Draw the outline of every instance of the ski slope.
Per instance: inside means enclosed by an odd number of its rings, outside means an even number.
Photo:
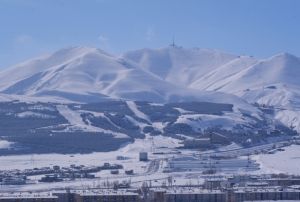
[[[111,134],[116,138],[129,138],[126,134],[108,130],[102,129],[101,128],[92,126],[90,123],[85,123],[82,119],[81,114],[73,110],[71,110],[65,105],[58,105],[57,108],[60,114],[64,116],[68,121],[70,124],[72,126],[67,129],[70,130],[79,130],[91,132],[98,132],[107,134]]]

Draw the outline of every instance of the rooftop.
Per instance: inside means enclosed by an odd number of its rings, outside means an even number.
[[[28,199],[43,198],[47,198],[47,199],[51,198],[55,199],[59,197],[55,196],[51,195],[53,194],[45,194],[47,193],[40,194],[36,193],[32,194],[28,193],[12,193],[14,194],[6,193],[2,193],[4,194],[0,194],[0,199],[12,199],[16,198],[21,199],[26,199],[24,198]]]

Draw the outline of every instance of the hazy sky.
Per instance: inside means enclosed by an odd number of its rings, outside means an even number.
[[[115,53],[120,53],[127,50],[137,49],[146,47],[157,48],[170,45],[173,35],[177,44],[184,47],[214,48],[238,54],[245,54],[260,57],[267,57],[280,52],[288,52],[300,56],[300,0],[0,0],[0,68],[6,67],[26,59],[69,46],[85,45],[97,47]]]

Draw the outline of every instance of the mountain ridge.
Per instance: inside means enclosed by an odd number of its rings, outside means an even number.
[[[144,49],[126,52],[120,55],[113,55],[96,48],[84,47],[74,47],[62,49],[54,53],[18,64],[9,69],[0,72],[0,91],[3,99],[13,98],[32,97],[36,100],[41,99],[55,101],[80,102],[85,103],[118,99],[138,101],[145,101],[157,103],[203,101],[218,103],[234,104],[235,112],[239,113],[243,111],[251,114],[263,113],[252,105],[257,104],[266,106],[298,111],[298,103],[300,103],[300,82],[296,79],[300,77],[300,58],[288,53],[281,53],[266,59],[257,59],[250,56],[241,56],[227,53],[213,49],[200,49],[196,48],[190,49],[170,46],[158,49]],[[290,126],[292,121],[286,121],[287,115],[293,122],[292,126],[300,130],[300,120],[295,122],[296,115],[290,116],[298,113],[290,113],[283,116],[283,110],[277,110],[274,119],[278,118]]]

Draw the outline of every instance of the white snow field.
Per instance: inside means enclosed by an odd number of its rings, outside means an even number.
[[[152,137],[147,135],[145,139],[136,139],[133,143],[125,145],[117,151],[107,152],[97,152],[89,154],[76,154],[72,155],[56,154],[44,154],[22,155],[0,156],[0,170],[4,170],[21,169],[19,170],[38,168],[57,165],[62,166],[69,166],[73,164],[77,165],[94,166],[101,166],[107,162],[111,164],[117,163],[123,165],[125,170],[133,169],[135,174],[131,176],[126,175],[122,169],[119,175],[113,175],[108,171],[103,171],[96,173],[97,179],[87,179],[73,180],[54,183],[36,183],[24,185],[15,185],[1,186],[1,191],[19,191],[38,190],[63,189],[66,187],[72,187],[74,188],[99,185],[105,181],[110,181],[112,182],[117,181],[121,182],[124,180],[130,180],[133,184],[137,183],[141,185],[144,180],[158,180],[157,185],[162,185],[160,180],[168,178],[168,174],[161,172],[166,162],[162,159],[154,160],[157,158],[150,153],[155,151],[160,152],[170,152],[176,147],[180,146],[180,141],[171,137],[158,136]],[[149,158],[151,161],[145,162],[139,161],[139,152],[149,152]],[[117,156],[127,157],[127,160],[117,160]],[[30,179],[36,181],[42,176],[37,176],[35,177],[30,177]],[[157,169],[151,166],[152,160],[157,164]],[[183,178],[176,183],[187,183]],[[163,156],[166,158],[173,156],[173,154]]]
[[[88,154],[76,154],[72,155],[54,154],[44,154],[5,156],[0,156],[0,170],[25,169],[30,169],[56,165],[63,166],[77,165],[94,166],[100,166],[107,162],[112,164],[115,163],[124,165],[124,170],[133,169],[135,174],[131,176],[125,175],[122,169],[119,175],[113,175],[108,171],[101,171],[96,174],[97,178],[93,179],[82,179],[51,183],[36,183],[41,176],[28,177],[34,183],[23,185],[10,185],[6,186],[2,185],[1,191],[24,191],[58,189],[64,189],[67,187],[74,188],[93,187],[101,185],[104,181],[108,181],[112,182],[117,181],[121,182],[125,180],[130,180],[133,185],[140,185],[145,181],[152,180],[153,185],[162,185],[170,175],[177,181],[173,184],[182,185],[203,183],[206,176],[202,174],[203,168],[197,168],[195,169],[191,167],[200,163],[202,166],[209,163],[208,159],[197,160],[194,162],[188,159],[196,157],[196,154],[201,154],[201,152],[193,150],[179,150],[175,148],[181,145],[179,140],[168,137],[160,136],[156,136],[152,137],[147,135],[145,139],[136,139],[134,143],[128,144],[116,151],[108,152],[99,152]],[[250,169],[245,170],[245,165],[248,164],[247,155],[231,159],[220,160],[214,165],[222,166],[218,172],[218,175],[223,176],[235,174],[260,174],[279,173],[300,174],[300,145],[293,145],[292,146],[284,147],[285,151],[274,153],[276,154],[264,154],[252,155],[251,158],[260,164],[260,170]],[[182,158],[182,161],[176,161],[179,167],[189,168],[189,171],[176,171],[169,173],[163,172],[170,161],[175,158]],[[213,151],[215,152],[228,151],[229,156],[231,150],[237,154],[247,152],[248,149],[239,147],[235,143]],[[144,162],[139,161],[139,152],[148,152],[150,161]],[[272,144],[265,146],[259,146],[248,151],[272,147]],[[116,160],[117,156],[128,157],[124,160]],[[151,152],[164,153],[160,155],[156,155]],[[242,152],[237,151],[241,149]],[[176,152],[181,151],[181,153]]]
[[[13,143],[10,142],[5,140],[0,140],[0,149],[5,149],[10,148]]]
[[[129,108],[136,116],[149,122],[149,123],[151,122],[149,118],[149,117],[139,110],[137,106],[134,101],[128,101],[126,102]]]
[[[125,145],[117,151],[105,152],[97,152],[89,154],[74,154],[70,155],[58,154],[42,154],[24,155],[20,155],[0,156],[0,170],[19,169],[24,169],[29,168],[51,166],[55,165],[66,166],[73,164],[90,166],[91,165],[101,165],[105,162],[116,163],[124,163],[128,166],[132,166],[136,170],[135,166],[139,164],[145,164],[145,162],[139,162],[139,152],[149,152],[154,151],[161,148],[165,148],[165,150],[169,151],[178,146],[180,146],[180,141],[171,137],[157,136],[152,137],[147,135],[145,139],[136,139],[133,143]],[[130,158],[127,160],[117,161],[116,158],[118,156],[125,156]],[[7,147],[10,143],[6,141],[0,141],[1,147]]]
[[[292,145],[288,147],[285,147],[285,151],[277,152],[274,154],[263,154],[252,157],[261,165],[261,170],[258,172],[263,173],[285,173],[289,174],[300,175],[300,145]]]

